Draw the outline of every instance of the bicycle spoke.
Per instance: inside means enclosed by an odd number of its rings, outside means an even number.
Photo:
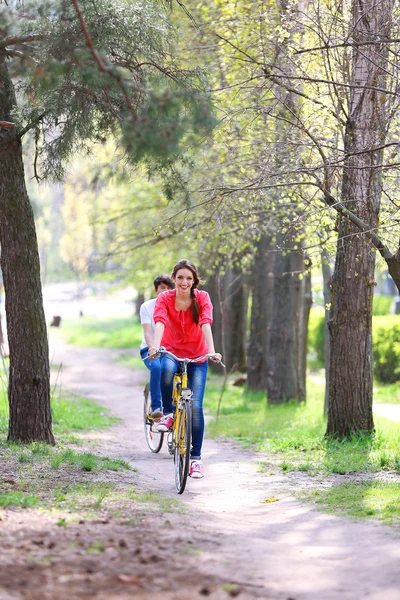
[[[151,404],[150,391],[149,384],[147,383],[144,390],[144,423],[145,435],[147,443],[150,449],[154,453],[158,453],[162,447],[164,436],[164,432],[158,432],[156,428],[156,424],[151,416]]]

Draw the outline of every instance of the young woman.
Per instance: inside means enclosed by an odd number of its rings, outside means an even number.
[[[221,360],[221,354],[215,352],[211,327],[212,321],[212,306],[208,292],[197,290],[200,280],[195,265],[187,260],[180,260],[173,269],[172,278],[175,283],[175,290],[166,291],[157,298],[153,316],[156,325],[152,346],[149,347],[149,358],[162,346],[179,357],[195,358],[208,353],[213,354],[215,363]],[[188,383],[193,392],[192,403],[192,439],[190,476],[194,478],[203,478],[201,451],[204,433],[203,400],[208,367],[207,359],[200,363],[188,363]],[[161,386],[164,416],[159,422],[158,427],[159,431],[166,431],[171,427],[173,411],[172,400],[173,377],[178,367],[178,363],[167,355],[162,355]]]

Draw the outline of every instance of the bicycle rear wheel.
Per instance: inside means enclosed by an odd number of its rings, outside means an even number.
[[[150,387],[148,382],[144,389],[144,427],[146,440],[148,445],[150,449],[153,453],[158,453],[162,447],[164,436],[164,432],[158,432],[156,428],[155,423],[151,415],[151,408]]]
[[[175,441],[174,457],[175,469],[175,479],[176,489],[180,495],[184,492],[187,480],[189,470],[190,458],[191,432],[192,418],[190,402],[187,401],[183,403],[182,408],[178,408],[176,416],[179,420],[177,429],[178,433],[178,437]]]

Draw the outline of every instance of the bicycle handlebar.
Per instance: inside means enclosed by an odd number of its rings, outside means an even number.
[[[199,362],[204,359],[214,358],[215,354],[208,353],[196,358],[182,358],[178,357],[171,352],[166,350],[166,348],[161,346],[158,351],[154,353],[154,355],[163,354],[169,355],[177,361],[186,363],[186,364]],[[219,361],[215,361],[220,363],[222,367],[226,368],[220,359]],[[150,358],[148,354],[143,360]]]

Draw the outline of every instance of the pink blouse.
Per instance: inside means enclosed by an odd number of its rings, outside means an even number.
[[[195,289],[195,293],[196,299],[199,306],[199,322],[196,326],[192,316],[192,308],[190,307],[186,310],[176,310],[175,306],[176,290],[171,290],[165,291],[159,295],[156,302],[153,316],[155,323],[161,322],[165,325],[165,329],[161,343],[165,348],[180,358],[195,358],[204,354],[208,353],[208,348],[201,329],[204,324],[212,324],[212,313],[213,309],[210,298],[208,293],[204,291]]]

